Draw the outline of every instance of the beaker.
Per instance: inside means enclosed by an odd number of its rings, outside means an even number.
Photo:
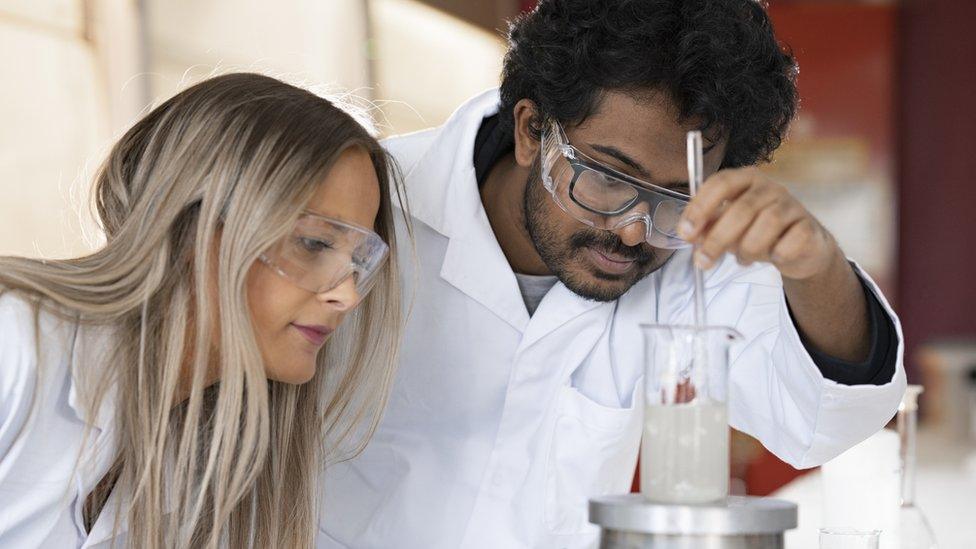
[[[640,485],[642,494],[649,500],[667,503],[701,503],[723,499],[728,495],[729,473],[729,432],[727,407],[729,346],[742,337],[732,328],[658,325],[642,325],[645,342],[645,411],[641,453]]]
[[[881,532],[880,530],[860,530],[849,528],[820,528],[820,549],[878,549]]]
[[[901,504],[899,510],[899,549],[935,549],[937,545],[934,533],[924,513],[915,503],[916,442],[917,430],[918,396],[925,390],[919,385],[908,385],[898,409],[897,418],[897,426],[900,437],[901,487]]]

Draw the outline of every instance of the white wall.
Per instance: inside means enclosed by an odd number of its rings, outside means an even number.
[[[81,225],[74,214],[69,194],[77,190],[78,171],[104,134],[95,73],[93,51],[84,37],[83,15],[78,1],[5,1],[0,6],[0,66],[5,81],[0,88],[0,118],[3,122],[0,142],[0,253],[9,254],[56,256],[83,252],[86,247],[81,236]]]
[[[473,94],[498,84],[504,47],[502,38],[413,0],[282,0],[275,2],[248,0],[149,0],[147,5],[152,89],[157,100],[212,74],[236,70],[254,70],[282,76],[291,81],[306,81],[345,91],[376,101],[382,111],[374,113],[384,134],[402,133],[442,123],[456,107]]]
[[[282,0],[274,1],[236,0],[147,0],[147,13],[153,96],[158,100],[168,97],[181,88],[215,73],[235,71],[255,71],[280,76],[290,81],[304,81],[316,84],[334,84],[344,89],[368,91],[366,6],[364,0]]]
[[[405,133],[443,123],[455,109],[474,94],[499,84],[505,45],[500,35],[488,32],[412,0],[371,0],[370,7],[372,34],[374,38],[375,96],[381,103],[385,118],[383,131],[388,134]]]
[[[235,70],[255,70],[323,88],[331,86],[378,102],[383,110],[374,113],[384,134],[400,133],[439,124],[469,96],[497,84],[504,47],[501,38],[412,0],[0,0],[0,122],[0,254],[52,257],[76,256],[88,252],[102,242],[92,220],[89,196],[92,175],[115,139],[153,104],[157,104],[179,90],[210,75]]]

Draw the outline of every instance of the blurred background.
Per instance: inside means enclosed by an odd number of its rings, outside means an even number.
[[[257,71],[355,94],[373,102],[380,132],[386,136],[441,124],[467,97],[498,83],[507,20],[535,6],[531,0],[0,0],[0,253],[54,258],[83,254],[101,244],[89,208],[90,177],[115,138],[152,105],[208,75],[236,70]],[[907,342],[906,363],[911,381],[925,384],[923,431],[943,433],[930,445],[935,456],[973,445],[976,437],[976,251],[976,161],[968,140],[976,124],[976,34],[968,26],[976,17],[976,2],[969,0],[839,1],[770,0],[769,7],[780,41],[792,48],[800,63],[801,110],[788,140],[765,169],[792,189],[838,238],[845,250],[874,276],[901,315]],[[799,475],[743,435],[736,435],[733,456],[736,491],[765,495],[779,490]]]

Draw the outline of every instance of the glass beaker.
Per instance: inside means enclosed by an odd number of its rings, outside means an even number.
[[[645,343],[645,411],[641,453],[640,486],[642,495],[650,500],[667,503],[701,503],[723,499],[728,495],[729,473],[729,433],[727,403],[729,345],[742,337],[732,328],[656,325],[642,325]]]
[[[919,385],[908,385],[898,409],[897,418],[897,426],[900,437],[901,485],[901,503],[899,511],[899,533],[900,549],[935,549],[937,545],[934,533],[925,515],[920,508],[915,505],[916,442],[917,430],[918,398],[924,389]]]
[[[861,530],[846,528],[820,528],[820,549],[878,549],[881,531],[879,530]]]

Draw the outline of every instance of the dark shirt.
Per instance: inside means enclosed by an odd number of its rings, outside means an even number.
[[[808,343],[801,331],[797,328],[803,345],[815,364],[826,378],[845,385],[883,385],[891,380],[896,370],[898,339],[893,320],[887,313],[876,296],[866,285],[865,281],[859,277],[868,303],[871,343],[869,356],[866,361],[859,363],[844,361],[821,352]],[[475,142],[473,160],[477,182],[479,186],[483,185],[491,169],[500,158],[514,150],[514,143],[511,132],[502,129],[497,115],[485,117],[480,127]]]

